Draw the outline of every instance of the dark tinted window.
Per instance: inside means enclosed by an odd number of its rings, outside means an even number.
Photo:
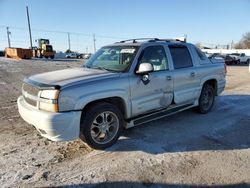
[[[187,48],[188,47],[182,46],[169,46],[170,51],[172,58],[175,70],[176,69],[183,68],[192,67],[193,65],[190,54]]]
[[[154,71],[167,70],[168,68],[168,64],[167,59],[164,48],[161,46],[151,46],[146,48],[142,51],[142,52],[139,58],[139,64],[144,63],[151,63],[153,65]]]

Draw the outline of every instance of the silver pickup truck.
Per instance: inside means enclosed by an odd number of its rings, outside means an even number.
[[[112,145],[119,137],[123,128],[128,128],[167,116],[190,108],[194,108],[201,113],[206,113],[210,111],[213,105],[215,96],[220,94],[224,90],[225,82],[226,69],[223,63],[213,63],[197,48],[194,45],[176,40],[160,39],[134,39],[120,42],[103,47],[94,54],[82,67],[55,71],[34,75],[24,79],[22,90],[22,95],[18,99],[18,107],[21,117],[27,122],[35,126],[42,136],[54,141],[63,141],[76,139],[80,137],[92,147],[98,149],[104,149]]]

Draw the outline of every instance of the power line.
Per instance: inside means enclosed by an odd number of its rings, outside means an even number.
[[[69,33],[69,32],[54,30],[53,30],[35,29],[37,28],[31,30],[34,31],[43,32],[54,33],[58,33],[65,34]],[[116,39],[124,39],[128,37],[117,37],[102,35],[95,35],[95,37],[101,38]],[[85,33],[77,32],[70,32],[70,34],[77,35],[85,36],[87,37],[91,37],[94,35]],[[25,28],[12,26],[0,25],[0,27],[4,27],[5,28],[7,27],[19,30],[28,30]]]

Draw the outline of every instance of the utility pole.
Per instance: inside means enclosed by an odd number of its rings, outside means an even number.
[[[8,41],[8,46],[10,49],[11,46],[9,34],[10,36],[11,32],[9,31],[9,27],[5,28],[7,29],[7,33]]]
[[[26,6],[27,14],[28,23],[29,31],[30,42],[30,46],[31,50],[33,46],[32,44],[32,40],[31,29],[30,24],[29,13],[28,6]]]
[[[69,51],[71,51],[70,48],[71,48],[70,45],[70,33],[68,31],[67,35],[68,33],[68,39]]]
[[[93,38],[94,48],[94,54],[96,51],[96,41],[95,34],[93,34]]]
[[[77,33],[77,50],[79,53],[79,35]]]

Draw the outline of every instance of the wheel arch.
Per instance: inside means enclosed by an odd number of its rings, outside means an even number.
[[[203,87],[205,84],[211,85],[213,87],[215,95],[217,95],[217,92],[218,84],[216,79],[210,79],[208,80],[207,80],[203,83]]]
[[[117,106],[123,115],[124,119],[127,119],[128,116],[127,112],[126,108],[127,109],[125,101],[121,97],[116,96],[112,97],[104,98],[88,102],[83,108],[82,111],[82,115],[91,107],[94,105],[95,105],[99,103],[109,103],[114,105]]]

